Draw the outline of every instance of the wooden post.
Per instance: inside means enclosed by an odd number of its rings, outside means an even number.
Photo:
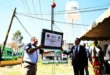
[[[1,59],[2,59],[2,55],[7,41],[8,37],[12,24],[13,20],[15,16],[16,10],[16,8],[15,8],[10,22],[7,33],[5,39],[5,40],[3,44],[3,46],[1,50],[0,59]],[[0,60],[0,64],[1,64],[1,60]]]

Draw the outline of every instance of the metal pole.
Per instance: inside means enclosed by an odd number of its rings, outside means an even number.
[[[73,30],[73,38],[74,36],[74,23],[72,18],[72,22]]]
[[[53,8],[51,6],[51,29],[53,32]],[[53,63],[52,65],[52,75],[53,75]]]
[[[54,2],[54,0],[53,1],[53,2],[51,6],[51,31],[53,31],[54,18],[54,9],[56,5]],[[55,54],[54,56],[54,61],[52,65],[52,75],[55,75]]]
[[[8,30],[6,35],[5,40],[3,44],[3,46],[1,50],[0,58],[2,59],[2,55],[7,41],[8,37],[12,24],[13,20],[15,16],[16,10],[16,8],[15,8],[10,22]],[[1,59],[0,62],[1,64]]]
[[[54,20],[54,9],[55,8],[51,7],[51,29],[53,32],[53,28]]]

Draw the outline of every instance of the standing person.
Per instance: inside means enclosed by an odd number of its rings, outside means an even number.
[[[87,58],[86,51],[84,47],[80,45],[80,39],[78,38],[76,38],[75,42],[75,46],[72,47],[70,51],[71,52],[62,52],[65,54],[69,54],[72,53],[72,63],[74,71],[74,75],[84,75],[84,68],[87,68]],[[61,50],[63,51],[63,49]]]
[[[102,50],[100,46],[98,46],[98,41],[95,40],[94,43],[94,47],[93,45],[90,49],[90,61],[92,65],[94,70],[94,74],[97,75],[102,75],[101,68],[102,70],[102,66],[101,66],[103,63],[103,55]]]
[[[106,50],[105,57],[104,56],[105,62],[106,70],[107,74],[110,74],[110,46],[109,44]]]
[[[36,75],[37,66],[36,62],[37,64],[38,58],[38,50],[43,47],[42,45],[38,46],[36,46],[38,43],[38,41],[36,37],[32,37],[31,42],[32,43],[28,43],[24,48],[24,55],[23,60],[22,71],[22,75]]]
[[[86,48],[86,44],[84,42],[83,45],[85,47],[87,55],[87,68],[85,68],[86,75],[89,75],[88,64],[89,52],[90,51]]]
[[[106,59],[108,55],[105,54],[109,54],[107,52],[108,44],[105,44],[103,49],[104,61],[104,73],[108,73],[109,71],[107,59]]]

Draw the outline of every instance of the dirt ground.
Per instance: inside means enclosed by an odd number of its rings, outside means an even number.
[[[68,64],[60,64],[56,65],[58,64],[51,65],[53,64],[49,64],[45,65],[47,64],[42,64],[42,62],[40,61],[39,60],[38,65],[37,69],[38,67],[37,74],[38,75],[74,75],[73,72],[73,67],[71,65],[70,60]],[[22,66],[20,63],[19,65],[15,65],[11,66],[0,67],[0,75],[21,75]],[[89,69],[90,75],[94,75],[93,72],[92,66],[89,64]]]

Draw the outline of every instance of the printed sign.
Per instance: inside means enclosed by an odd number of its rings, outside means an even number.
[[[43,29],[42,34],[41,44],[45,45],[44,46],[44,48],[57,49],[61,49],[63,40],[63,33],[49,30]]]

